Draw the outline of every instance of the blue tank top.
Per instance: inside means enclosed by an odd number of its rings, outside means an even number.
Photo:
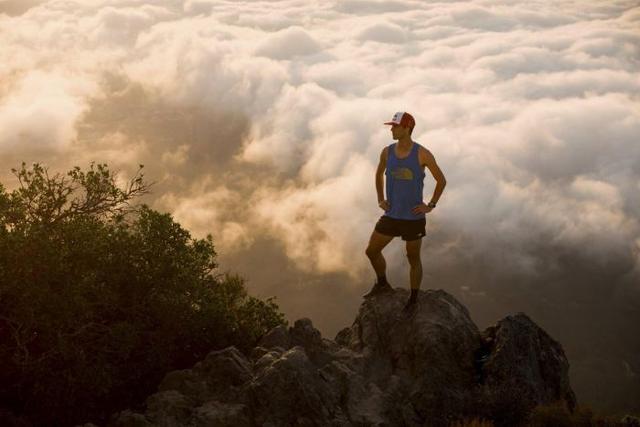
[[[408,220],[417,220],[425,218],[425,213],[413,214],[412,209],[423,202],[423,190],[425,173],[422,169],[419,163],[418,150],[419,144],[414,141],[412,148],[408,156],[401,159],[396,156],[395,151],[397,143],[393,143],[388,146],[388,152],[385,175],[386,175],[386,197],[391,208],[382,215],[394,218]]]

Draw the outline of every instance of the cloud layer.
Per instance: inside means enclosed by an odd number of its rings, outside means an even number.
[[[423,247],[423,288],[443,288],[463,300],[481,328],[514,311],[525,310],[563,344],[570,357],[579,400],[602,399],[609,410],[640,408],[640,343],[637,339],[640,310],[640,10],[636,1],[598,2],[443,2],[354,0],[313,3],[298,0],[242,3],[213,0],[163,0],[149,4],[139,0],[29,1],[0,0],[0,181],[10,188],[17,183],[9,170],[23,162],[42,162],[57,172],[95,160],[120,171],[123,182],[145,163],[145,176],[159,183],[145,201],[158,210],[168,211],[197,237],[213,233],[222,266],[244,274],[254,295],[274,295],[290,319],[308,315],[327,336],[348,325],[374,274],[363,251],[381,210],[377,208],[374,175],[381,149],[393,142],[386,122],[395,111],[410,111],[417,121],[412,138],[433,152],[448,182],[437,208],[429,214]],[[396,238],[384,251],[392,285],[408,287],[408,264],[403,243]],[[430,200],[434,182],[427,170],[424,198]],[[606,370],[594,369],[602,360]]]

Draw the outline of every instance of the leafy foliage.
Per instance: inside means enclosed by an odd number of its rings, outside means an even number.
[[[89,421],[104,423],[109,414],[139,402],[152,392],[167,371],[189,367],[212,350],[234,345],[242,351],[248,351],[271,327],[287,323],[272,298],[262,301],[248,295],[241,277],[229,273],[217,274],[216,251],[210,234],[204,239],[195,239],[168,215],[157,212],[146,206],[130,207],[129,200],[148,191],[148,186],[137,173],[124,191],[117,187],[114,176],[103,163],[85,173],[76,167],[65,176],[52,176],[37,163],[28,171],[23,162],[21,171],[13,170],[21,185],[10,193],[0,183],[0,371],[0,414],[7,410],[27,416],[35,425],[70,425]]]

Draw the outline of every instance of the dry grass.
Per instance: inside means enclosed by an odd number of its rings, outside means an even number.
[[[538,405],[531,413],[526,427],[625,427],[630,424],[623,423],[619,417],[602,416],[595,414],[593,410],[588,406],[578,406],[572,414],[563,402],[556,402],[546,405]]]

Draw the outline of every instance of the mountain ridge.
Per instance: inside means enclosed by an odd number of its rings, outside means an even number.
[[[576,406],[576,397],[569,383],[569,364],[561,346],[523,312],[509,315],[481,332],[473,322],[466,307],[443,289],[420,290],[415,310],[408,314],[401,311],[409,290],[395,287],[394,291],[364,299],[352,324],[339,331],[333,340],[322,337],[309,318],[299,318],[292,327],[278,326],[267,333],[247,356],[233,346],[211,352],[192,368],[169,372],[158,387],[158,392],[148,397],[144,414],[126,410],[112,415],[107,427],[154,426],[418,426],[448,426],[451,422],[465,418],[480,417],[493,420],[496,426],[516,425],[536,406],[561,401],[572,412]]]

